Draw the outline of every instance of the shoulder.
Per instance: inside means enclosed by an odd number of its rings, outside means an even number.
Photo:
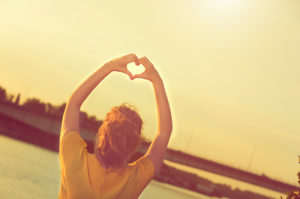
[[[60,142],[60,146],[64,145],[73,144],[79,144],[86,145],[86,143],[81,137],[79,133],[80,132],[74,131],[69,131],[63,134],[61,139]]]
[[[75,156],[85,151],[87,146],[86,142],[81,138],[80,134],[76,131],[71,131],[66,133],[65,133],[62,138],[59,145],[59,155],[62,156]]]
[[[153,179],[154,175],[154,167],[151,161],[145,156],[143,156],[134,162],[129,164],[128,165],[128,171],[127,169],[129,175],[128,184],[129,188],[128,186],[129,191],[131,188],[136,196],[140,195],[140,194],[150,182]]]
[[[61,168],[64,168],[65,172],[66,172],[65,175],[68,176],[73,172],[75,171],[79,171],[83,167],[81,166],[86,165],[88,156],[87,149],[86,150],[87,145],[85,141],[81,138],[78,132],[74,131],[73,131],[64,135],[61,140],[59,146],[59,156]]]
[[[148,175],[149,177],[153,178],[154,174],[154,166],[151,160],[146,156],[142,156],[142,157],[135,161],[127,165],[130,166],[128,167],[134,168],[138,171],[137,172],[143,173]]]

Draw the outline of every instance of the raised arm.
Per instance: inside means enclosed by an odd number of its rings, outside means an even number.
[[[63,136],[67,134],[68,132],[73,131],[79,132],[79,118],[80,110],[81,106],[85,100],[94,88],[109,74],[113,71],[123,72],[123,73],[127,74],[132,78],[131,73],[127,69],[127,63],[134,62],[139,65],[137,56],[134,54],[130,54],[122,57],[117,58],[105,64],[93,73],[85,80],[75,90],[68,99],[65,110],[63,116],[61,128],[60,141],[61,141]]]
[[[158,172],[163,160],[167,147],[172,130],[172,121],[170,108],[168,100],[164,86],[163,81],[151,62],[145,57],[139,59],[139,61],[145,68],[144,73],[137,75],[133,76],[133,78],[141,78],[149,80],[152,84],[154,89],[158,116],[158,131],[147,152],[145,155],[151,160],[154,166],[155,172],[156,173]]]

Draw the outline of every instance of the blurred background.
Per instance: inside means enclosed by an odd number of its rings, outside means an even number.
[[[242,198],[235,195],[215,193],[216,187],[223,185],[230,186],[232,191],[246,192],[247,190],[261,195],[248,198],[279,198],[283,194],[284,187],[293,188],[297,183],[298,161],[300,138],[299,114],[300,110],[300,77],[300,1],[294,0],[244,0],[191,0],[187,1],[173,0],[160,1],[156,0],[102,1],[89,0],[83,1],[54,1],[20,0],[13,1],[1,0],[0,5],[0,133],[1,150],[0,179],[0,196],[7,198],[24,198],[57,197],[59,189],[59,160],[56,152],[58,143],[51,146],[37,139],[50,138],[54,140],[59,133],[59,124],[66,100],[76,87],[89,75],[111,59],[130,53],[136,53],[138,57],[147,56],[153,63],[163,78],[171,106],[174,128],[169,147],[173,155],[189,161],[192,157],[198,157],[194,166],[173,160],[171,154],[164,163],[168,166],[167,171],[175,167],[176,173],[166,174],[169,178],[193,174],[207,180],[209,191],[199,188],[197,184],[178,185],[176,181],[156,180],[146,189],[141,198],[151,198],[164,193],[166,198],[176,198],[171,195],[174,189],[183,194],[180,198]],[[143,134],[150,141],[156,133],[157,118],[153,90],[150,83],[139,79],[132,81],[124,74],[113,73],[98,86],[83,104],[81,120],[83,128],[83,137],[91,141],[97,128],[111,107],[126,102],[136,106],[144,121]],[[269,188],[253,185],[268,179],[270,184]],[[54,172],[46,175],[46,169]],[[10,190],[11,185],[19,187]],[[237,177],[242,173],[245,177]]]

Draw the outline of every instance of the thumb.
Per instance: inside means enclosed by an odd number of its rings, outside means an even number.
[[[129,70],[128,71],[126,67],[125,70],[121,71],[123,72],[129,76],[131,80],[133,80],[133,76],[131,72]]]
[[[134,78],[135,77],[131,74],[132,73],[128,71],[124,72],[129,76],[132,81]]]
[[[145,78],[144,73],[140,73],[142,74],[137,74],[132,76],[133,79],[140,78],[146,79]]]

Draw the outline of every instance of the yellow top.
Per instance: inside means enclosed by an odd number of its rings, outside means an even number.
[[[78,132],[70,132],[64,136],[60,144],[59,153],[61,169],[61,184],[60,188],[59,199],[132,199],[137,198],[152,179],[154,174],[154,168],[152,163],[147,157],[142,157],[136,161],[120,168],[108,169],[104,169],[99,163],[95,156],[95,155],[88,153],[86,148],[87,144],[80,136]]]

